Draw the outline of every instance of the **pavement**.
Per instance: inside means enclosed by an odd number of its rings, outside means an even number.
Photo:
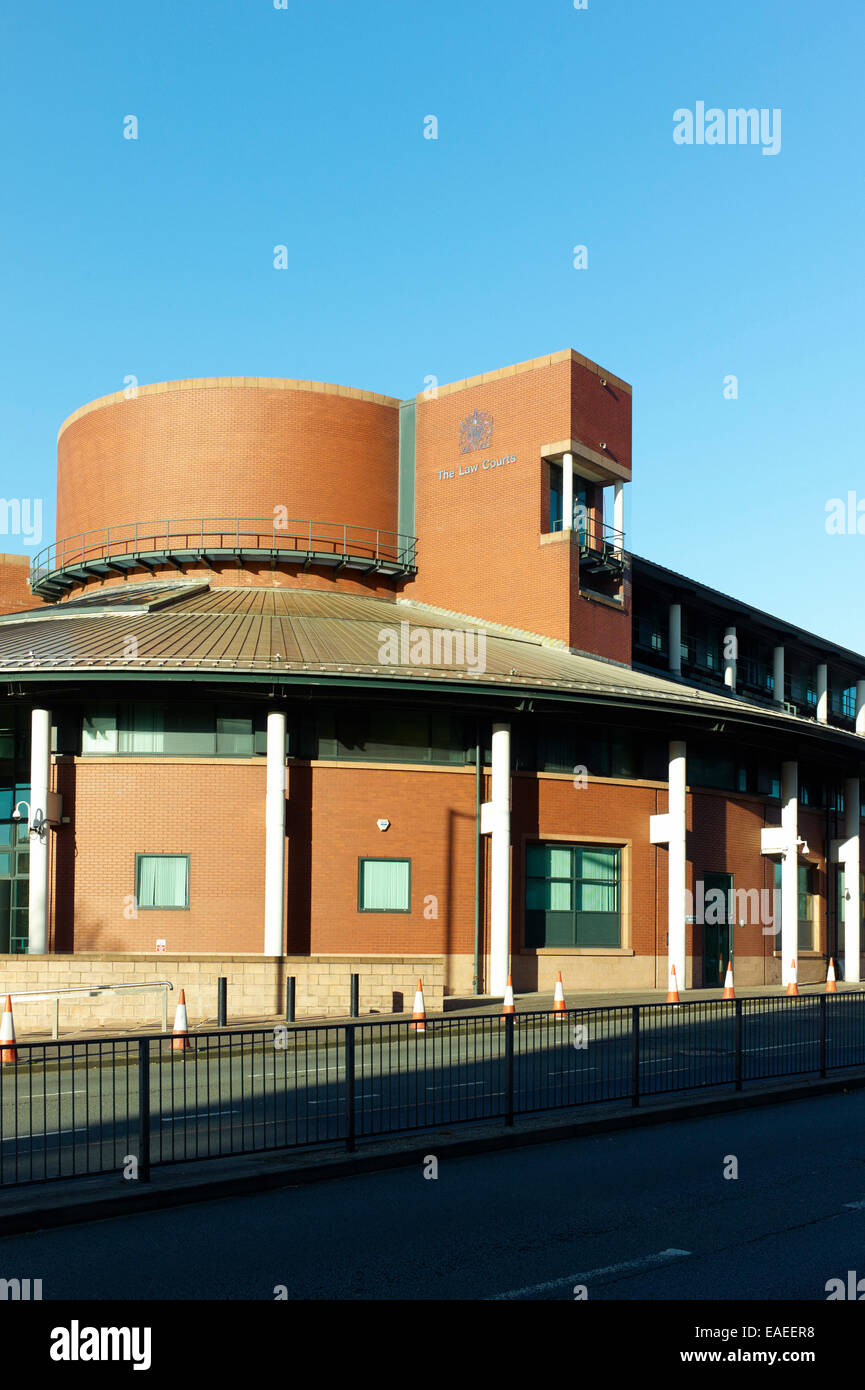
[[[567,991],[566,1004],[570,1010],[579,1009],[666,1003],[666,990],[647,991]],[[446,997],[441,1015],[428,1012],[427,1017],[442,1017],[496,1014],[501,1012],[502,996],[476,995]],[[88,1029],[61,1029],[60,1042],[94,1038],[152,1036],[160,1031],[155,1023],[131,1026],[121,1033],[115,1028],[104,1026]],[[553,992],[533,992],[515,995],[516,1013],[552,1011]],[[277,1013],[231,1019],[230,1011],[226,1031],[272,1027],[285,1023],[285,1015]],[[680,1002],[696,1002],[722,999],[723,989],[679,989]],[[339,1016],[305,1015],[295,1019],[297,1026],[320,1024],[340,1025],[352,1021],[351,1013]],[[781,997],[786,991],[781,985],[744,987],[739,993],[742,998]],[[398,1022],[413,1017],[410,1011],[392,1014],[368,1013],[361,1010],[357,1022]],[[51,1040],[51,1030],[16,1029],[18,1042],[42,1042]],[[213,1018],[189,1019],[190,1032],[218,1031],[217,1019]],[[801,995],[819,994],[825,992],[825,983],[799,985]],[[862,991],[863,985],[838,983],[838,993]]]

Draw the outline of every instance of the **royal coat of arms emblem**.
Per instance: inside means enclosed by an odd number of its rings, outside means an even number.
[[[472,414],[462,421],[460,427],[460,452],[466,453],[486,448],[491,439],[493,426],[493,417],[488,413],[475,409]]]

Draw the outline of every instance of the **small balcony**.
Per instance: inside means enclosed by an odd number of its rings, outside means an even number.
[[[590,515],[585,522],[573,525],[572,532],[578,541],[580,554],[580,574],[594,577],[621,578],[626,568],[626,557],[624,549],[624,533]],[[551,523],[551,533],[561,532],[563,528],[562,518],[555,518]]]

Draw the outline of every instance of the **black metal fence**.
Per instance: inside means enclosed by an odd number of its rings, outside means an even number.
[[[192,1033],[181,1051],[171,1035],[17,1045],[17,1061],[0,1065],[0,1185],[40,1182],[77,1175],[114,1173],[146,1181],[153,1165],[334,1143],[353,1149],[361,1139],[498,1118],[511,1125],[517,1116],[608,1101],[639,1103],[642,1097],[798,1075],[826,1075],[832,1069],[865,1066],[865,991],[832,995],[762,997],[568,1010],[565,1014],[471,1015],[427,1019],[422,1032],[410,1021],[378,1020]]]

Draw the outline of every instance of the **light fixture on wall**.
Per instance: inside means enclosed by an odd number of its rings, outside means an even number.
[[[378,830],[383,832],[387,830],[390,825],[390,821],[385,818],[380,818],[376,822]]]

